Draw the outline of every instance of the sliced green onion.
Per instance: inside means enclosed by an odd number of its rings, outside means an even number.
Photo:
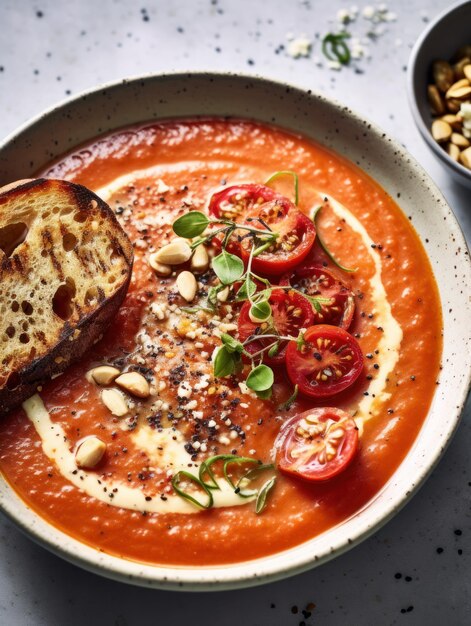
[[[348,268],[342,265],[335,257],[330,251],[327,246],[324,242],[319,232],[318,225],[318,220],[322,206],[321,205],[315,209],[312,219],[315,225],[316,229],[316,237],[319,244],[331,261],[340,269],[348,273],[355,273],[358,269],[358,267],[354,268]]]
[[[299,177],[295,172],[291,171],[278,171],[271,175],[265,183],[266,186],[269,186],[269,184],[278,178],[282,176],[288,175],[293,177],[294,187],[294,203],[298,206],[299,196]]]
[[[344,40],[351,36],[345,32],[335,34],[330,32],[323,38],[322,45],[322,51],[326,58],[332,61],[336,61],[344,65],[348,64],[351,59],[350,49]]]
[[[274,486],[276,481],[276,476],[274,476],[269,479],[266,482],[261,488],[258,493],[257,499],[256,500],[255,511],[257,515],[261,513],[265,508],[267,503],[267,499],[270,492]]]
[[[259,464],[259,465],[247,471],[238,481],[235,488],[239,496],[244,498],[249,497],[256,495],[259,492],[255,489],[247,491],[243,490],[244,488],[244,484],[248,481],[250,481],[254,478],[261,472],[274,469],[274,464]]]
[[[241,457],[233,454],[223,454],[210,457],[201,463],[198,476],[200,481],[209,489],[215,489],[219,491],[220,487],[212,470],[211,467],[215,462],[222,461],[226,462],[228,461],[235,462],[239,459],[245,459],[245,457]],[[205,482],[205,475],[209,476],[211,482]],[[259,463],[261,462],[254,459],[249,459],[249,461]],[[231,481],[228,481],[231,486],[233,486]]]
[[[261,461],[252,458],[246,457],[236,457],[231,459],[227,459],[224,463],[223,468],[223,473],[224,477],[229,485],[237,492],[237,486],[233,482],[230,477],[228,473],[228,469],[229,465],[234,464],[240,465],[246,463],[252,464],[261,465]]]
[[[208,509],[212,507],[214,502],[210,489],[196,476],[187,471],[181,470],[174,475],[171,482],[173,488],[178,495],[201,509]],[[180,488],[179,486],[182,477],[194,483],[207,494],[208,498],[207,502],[202,502]]]

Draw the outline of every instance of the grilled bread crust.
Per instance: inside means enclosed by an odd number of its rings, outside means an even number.
[[[38,390],[39,386],[61,373],[72,363],[80,359],[89,347],[98,340],[116,313],[126,294],[131,276],[133,253],[132,245],[107,204],[84,186],[60,180],[37,179],[0,192],[0,415],[9,411]]]

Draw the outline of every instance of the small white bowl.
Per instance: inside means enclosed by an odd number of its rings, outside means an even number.
[[[100,87],[57,106],[22,127],[0,145],[0,185],[21,178],[29,177],[51,160],[74,147],[108,131],[140,122],[182,116],[226,116],[247,117],[278,125],[321,142],[363,168],[393,197],[400,197],[401,207],[410,218],[427,249],[441,294],[444,323],[443,368],[433,403],[426,420],[411,450],[387,484],[365,507],[343,523],[298,546],[268,557],[232,565],[200,567],[162,567],[138,563],[107,555],[70,537],[52,526],[26,506],[4,480],[0,480],[0,509],[32,538],[62,557],[94,572],[116,579],[148,587],[193,590],[217,590],[255,585],[292,575],[329,560],[368,537],[394,515],[411,497],[436,465],[456,428],[469,387],[471,364],[471,267],[465,241],[454,216],[440,193],[423,169],[394,141],[373,125],[345,107],[322,96],[283,84],[255,77],[208,73],[149,76]]]
[[[466,186],[471,188],[471,171],[460,163],[453,160],[448,154],[433,138],[431,134],[432,117],[427,96],[427,86],[431,82],[431,70],[433,61],[440,59],[449,60],[461,45],[471,44],[471,1],[466,1],[452,6],[441,13],[432,21],[418,39],[412,50],[408,66],[407,82],[409,103],[416,124],[422,136],[435,155],[455,179]]]

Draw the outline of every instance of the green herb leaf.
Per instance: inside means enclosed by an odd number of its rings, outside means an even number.
[[[213,364],[214,374],[215,377],[225,377],[231,375],[235,370],[235,361],[234,354],[229,351],[226,346],[223,345],[217,349],[217,352],[214,358]]]
[[[173,224],[173,230],[178,236],[186,238],[192,238],[201,235],[209,224],[209,220],[207,216],[201,212],[197,211],[190,211],[177,219]]]
[[[330,251],[327,246],[324,242],[319,232],[318,221],[322,205],[321,205],[315,209],[312,219],[315,225],[316,229],[316,240],[329,258],[339,269],[348,273],[355,273],[359,268],[348,268],[342,265],[335,257]]]
[[[269,357],[272,358],[278,354],[280,346],[280,344],[281,343],[277,342],[269,349],[268,354]]]
[[[299,197],[299,180],[298,176],[295,172],[291,171],[278,171],[271,175],[265,183],[266,186],[269,186],[271,182],[282,176],[292,176],[294,184],[294,204],[298,205]]]
[[[271,389],[274,381],[274,374],[272,369],[266,365],[260,364],[251,371],[246,379],[246,383],[249,388],[257,392],[265,392]]]
[[[257,289],[257,286],[255,282],[249,278],[242,284],[242,285],[237,292],[235,297],[235,301],[237,302],[249,299],[254,295]]]
[[[250,316],[254,318],[259,322],[263,322],[271,317],[272,311],[270,304],[267,300],[262,300],[257,302],[253,303],[250,309]]]
[[[273,488],[276,482],[276,476],[273,476],[265,482],[259,491],[257,497],[255,506],[255,510],[256,514],[262,513],[265,508],[267,503],[267,499],[270,492]]]
[[[213,258],[212,263],[212,268],[223,285],[229,285],[241,278],[244,273],[244,264],[240,258],[223,250],[219,255]]]
[[[213,497],[207,486],[196,476],[187,471],[181,470],[174,475],[171,482],[173,488],[178,495],[201,509],[210,509],[213,505]],[[207,496],[207,501],[203,502],[197,499],[179,487],[182,477],[196,484]]]
[[[237,353],[239,354],[243,352],[244,348],[242,344],[229,334],[222,333],[220,337],[222,342],[229,353]]]
[[[298,385],[296,384],[294,388],[294,390],[291,396],[283,403],[278,406],[278,410],[288,410],[295,401],[297,397],[298,393]]]
[[[269,400],[272,396],[272,388],[269,389],[264,391],[255,391],[256,396],[261,399],[265,400]]]
[[[330,61],[337,61],[343,65],[345,65],[349,63],[351,59],[350,49],[344,40],[351,36],[346,32],[342,32],[337,34],[329,33],[323,38],[322,45],[322,52]]]

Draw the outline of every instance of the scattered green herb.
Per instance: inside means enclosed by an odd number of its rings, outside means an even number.
[[[273,476],[265,482],[265,483],[261,488],[258,493],[255,506],[255,511],[257,515],[263,512],[266,506],[268,496],[275,484],[276,480],[276,476]]]
[[[351,55],[350,50],[345,40],[350,37],[349,33],[345,32],[335,34],[333,33],[329,33],[323,38],[322,45],[322,51],[326,58],[332,61],[336,61],[343,65],[345,65],[349,63],[351,59]]]
[[[266,365],[260,364],[251,371],[248,376],[246,382],[247,386],[251,389],[257,392],[265,392],[271,389],[274,381],[274,374],[272,369]]]
[[[173,224],[173,231],[179,236],[185,238],[192,238],[201,235],[207,227],[210,222],[209,218],[204,213],[197,211],[190,211],[177,219]]]
[[[181,470],[174,475],[172,479],[172,486],[178,495],[201,509],[208,509],[212,507],[214,503],[213,497],[208,487],[196,476],[187,471]],[[207,501],[203,502],[197,499],[187,492],[182,490],[179,486],[182,479],[182,477],[197,485],[207,496]]]
[[[178,495],[200,509],[208,509],[214,506],[214,499],[212,491],[222,489],[212,469],[216,463],[222,462],[222,478],[226,481],[236,494],[242,498],[256,497],[256,505],[255,510],[257,514],[261,513],[265,506],[266,499],[269,492],[274,487],[276,476],[271,477],[260,489],[247,489],[248,485],[264,471],[274,470],[274,464],[264,464],[259,460],[253,458],[227,454],[210,457],[202,462],[199,468],[198,475],[182,470],[176,473],[172,479],[172,486]],[[206,500],[202,501],[187,491],[183,490],[180,486],[181,480],[186,480],[193,484],[207,496]],[[229,472],[229,465],[255,465],[248,470],[235,482]]]

